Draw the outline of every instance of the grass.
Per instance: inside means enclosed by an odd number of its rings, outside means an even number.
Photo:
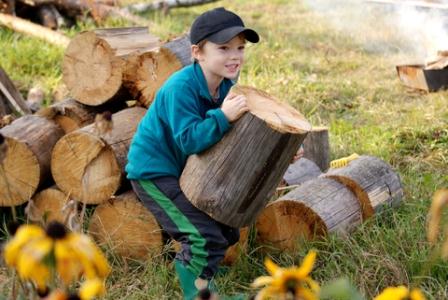
[[[247,61],[240,78],[241,83],[251,85],[267,91],[298,109],[315,125],[329,126],[332,158],[337,158],[354,152],[377,156],[392,164],[401,177],[405,192],[402,204],[397,208],[388,210],[365,223],[349,236],[330,236],[325,240],[303,243],[303,249],[293,254],[273,255],[274,260],[283,265],[298,264],[310,248],[318,249],[318,258],[313,275],[320,282],[327,282],[344,275],[355,283],[366,297],[371,298],[386,286],[402,284],[421,287],[429,299],[447,299],[446,279],[448,275],[448,263],[437,260],[427,269],[430,252],[425,239],[426,216],[432,195],[436,189],[448,186],[447,166],[448,142],[446,99],[448,92],[422,94],[411,91],[401,85],[396,75],[394,65],[405,57],[394,45],[382,51],[365,44],[365,36],[361,38],[336,29],[328,19],[318,14],[299,1],[277,0],[273,1],[261,0],[251,1],[231,0],[187,9],[173,9],[167,17],[158,12],[144,15],[152,23],[150,31],[164,38],[185,32],[195,17],[209,8],[222,4],[240,14],[247,25],[256,29],[263,39],[259,44],[247,46]],[[47,102],[51,102],[51,95],[61,82],[61,65],[63,50],[33,39],[0,28],[0,63],[24,94],[31,86],[40,85],[46,90]],[[144,262],[125,263],[110,254],[113,260],[114,270],[108,281],[108,299],[167,299],[180,298],[180,289],[174,278],[174,267],[164,255]],[[251,291],[248,286],[253,279],[265,273],[262,254],[254,241],[250,240],[248,252],[226,275],[218,278],[217,282],[222,292],[228,294]],[[372,23],[364,33],[386,38],[392,35]],[[82,22],[66,33],[72,36],[81,30],[94,28],[94,23]],[[0,293],[7,294],[10,280],[0,280]],[[126,25],[123,21],[109,21],[104,26],[117,26]],[[388,44],[388,40],[381,40],[378,44]]]

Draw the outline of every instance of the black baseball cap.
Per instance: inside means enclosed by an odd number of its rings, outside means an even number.
[[[191,26],[190,35],[190,40],[192,44],[196,44],[205,39],[217,44],[223,44],[229,41],[240,33],[244,33],[245,39],[253,43],[257,43],[259,40],[259,36],[253,29],[246,28],[241,18],[233,12],[229,11],[222,7],[221,7],[208,11],[198,16]]]

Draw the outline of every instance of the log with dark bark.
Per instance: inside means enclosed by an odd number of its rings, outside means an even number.
[[[336,180],[350,188],[357,197],[360,202],[364,218],[367,218],[380,211],[385,207],[394,206],[400,203],[403,196],[403,191],[400,179],[398,175],[387,163],[380,159],[372,156],[360,156],[360,157],[348,163],[348,165],[342,168],[330,169],[323,176]]]
[[[45,27],[17,17],[0,13],[0,23],[9,28],[15,31],[44,40],[50,43],[58,46],[65,47],[69,44],[70,39],[61,33],[57,32]]]
[[[171,74],[185,66],[191,63],[191,45],[188,36],[182,36],[166,43],[161,47],[143,54],[139,56],[135,56],[129,60],[129,67],[124,73],[124,84],[130,92],[134,99],[136,99],[146,107],[149,107],[152,102],[157,91]]]
[[[316,163],[319,167],[321,171],[325,171],[329,168],[330,156],[330,152],[329,137],[328,128],[324,127],[314,127],[308,134],[303,144],[304,148],[304,157]]]
[[[54,9],[55,9],[53,5],[49,4],[45,5],[44,5],[37,7],[35,13],[39,23],[48,28],[53,29],[53,30],[58,28],[58,23],[57,16],[55,13]]]
[[[285,174],[284,173],[283,179],[288,186],[301,184],[309,180],[316,178],[322,174],[319,167],[312,161],[308,159],[303,157],[298,160],[289,166]]]
[[[163,0],[161,1],[155,1],[144,3],[137,3],[128,5],[127,8],[128,10],[137,12],[141,13],[156,10],[166,10],[177,7],[187,7],[209,3],[218,1],[216,0]]]
[[[362,214],[359,202],[354,194],[345,186],[332,179],[326,178],[318,178],[309,181],[301,185],[272,203],[268,204],[256,222],[257,234],[257,241],[261,244],[266,244],[278,249],[292,251],[297,250],[300,239],[310,239],[328,234],[332,232],[348,232],[354,228],[362,222]]]
[[[31,113],[31,112],[19,91],[17,90],[5,71],[0,67],[0,117],[10,114],[14,113],[19,114],[27,114]]]
[[[182,189],[189,200],[198,208],[220,222],[238,228],[251,224],[273,194],[294,155],[311,127],[302,115],[287,104],[282,103],[265,93],[249,87],[238,86],[233,88],[233,93],[246,95],[247,99],[249,110],[241,119],[234,123],[233,128],[213,147],[199,154],[190,156],[185,167],[180,179]]]
[[[120,97],[127,92],[123,85],[123,73],[135,73],[137,65],[129,63],[129,60],[133,60],[140,55],[154,49],[159,47],[159,39],[151,35],[146,27],[136,27],[134,28],[122,28],[100,29],[82,33],[73,38],[66,50],[63,61],[63,79],[72,96],[83,104],[92,105],[100,105],[114,98]]]
[[[122,110],[112,116],[113,128],[109,133],[100,134],[95,123],[74,131],[64,136],[55,146],[52,154],[51,169],[55,182],[59,188],[75,200],[89,204],[99,204],[110,198],[118,189],[124,176],[124,169],[129,145],[139,122],[146,112],[145,108],[135,107]]]
[[[89,231],[100,245],[108,247],[115,253],[125,258],[138,259],[145,259],[151,254],[159,254],[162,252],[163,242],[162,231],[153,215],[149,212],[137,198],[133,191],[128,191],[105,202],[97,206],[90,220]]]
[[[46,119],[38,116],[30,115],[25,115],[4,128],[0,129],[0,133],[6,138],[8,148],[6,158],[0,168],[0,206],[14,206],[22,204],[32,197],[39,185],[43,183],[50,178],[50,160],[51,152],[55,144],[64,133],[62,129],[52,121]]]

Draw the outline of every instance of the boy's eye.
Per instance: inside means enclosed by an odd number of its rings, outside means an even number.
[[[219,49],[222,50],[226,50],[229,48],[226,46],[220,46]]]
[[[245,48],[245,46],[243,45],[241,46],[239,46],[238,49],[240,50],[244,50]]]

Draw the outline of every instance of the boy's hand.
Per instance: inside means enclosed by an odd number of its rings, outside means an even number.
[[[238,95],[231,93],[229,93],[224,100],[221,109],[228,120],[230,122],[232,122],[238,120],[243,114],[249,110],[246,97],[243,95]]]

